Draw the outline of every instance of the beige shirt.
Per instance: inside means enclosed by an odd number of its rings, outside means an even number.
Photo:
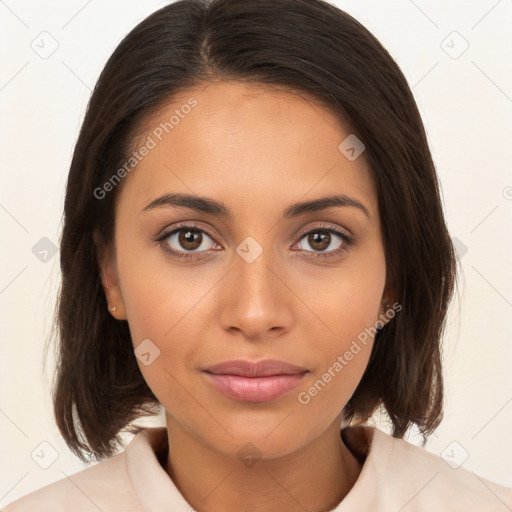
[[[351,439],[355,439],[367,454],[360,474],[355,484],[339,505],[332,512],[508,512],[512,511],[512,490],[481,477],[461,466],[454,468],[442,458],[404,440],[395,438],[374,427],[368,426],[351,426]],[[194,512],[193,508],[189,505],[161,465],[159,459],[165,461],[167,448],[167,433],[164,427],[146,428],[134,437],[124,451],[108,459],[35,491],[13,502],[2,510],[6,512],[174,512]],[[355,444],[350,447],[352,451],[358,451]]]

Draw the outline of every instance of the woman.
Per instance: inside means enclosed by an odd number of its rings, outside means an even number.
[[[505,510],[512,507],[512,491],[404,441],[404,434],[415,425],[426,440],[443,419],[443,388],[440,345],[446,314],[456,282],[456,258],[443,215],[438,182],[420,115],[402,72],[374,36],[347,14],[321,0],[180,0],[150,15],[122,41],[104,68],[89,103],[68,176],[61,247],[62,286],[58,304],[59,362],[54,397],[56,421],[67,444],[83,461],[108,459],[10,503],[6,511],[38,510],[111,511],[358,511]],[[135,427],[135,419],[159,412],[165,410],[166,428]],[[366,423],[378,409],[389,416],[392,436]],[[118,454],[120,432],[137,433],[127,448]]]

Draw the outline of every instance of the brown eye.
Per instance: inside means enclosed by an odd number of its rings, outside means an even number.
[[[303,232],[297,243],[300,255],[313,261],[319,261],[343,257],[352,247],[355,242],[354,237],[340,228],[326,224],[321,224],[308,232]]]
[[[343,241],[340,235],[336,235],[336,239],[337,237],[339,242],[332,247],[330,243],[336,242],[335,238],[332,233],[324,230],[317,229],[306,234],[301,240],[306,239],[308,244],[314,252],[325,252],[331,246],[330,250],[334,251],[341,246]],[[300,242],[301,248],[304,249],[304,246],[302,242]]]
[[[199,231],[185,230],[180,230],[178,238],[178,242],[183,249],[190,250],[195,250],[199,248],[202,242],[202,235]]]
[[[214,243],[210,236],[202,230],[195,228],[195,229],[183,227],[166,234],[163,240],[169,247],[170,251],[178,253],[189,252],[203,252],[211,249]],[[208,245],[210,240],[210,248]]]

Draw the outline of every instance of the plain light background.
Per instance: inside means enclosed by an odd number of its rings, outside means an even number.
[[[459,299],[453,302],[443,348],[446,393],[444,421],[426,445],[426,449],[485,478],[512,488],[512,442],[509,434],[512,423],[512,176],[510,158],[512,131],[512,0],[453,1],[399,0],[341,0],[333,3],[356,18],[380,40],[403,70],[418,103],[440,178],[448,226],[456,244],[463,270]],[[51,404],[50,385],[52,365],[48,375],[43,375],[43,348],[50,331],[59,278],[58,254],[52,254],[51,247],[58,244],[66,178],[72,152],[90,93],[104,64],[121,39],[142,19],[167,3],[148,0],[65,0],[47,2],[6,0],[0,3],[1,64],[0,69],[0,224],[2,236],[0,270],[1,352],[0,433],[0,506],[85,467],[69,451],[56,428]],[[408,441],[418,444],[419,438],[412,432]],[[375,424],[386,430],[386,424],[375,418]],[[162,424],[158,417],[147,424]]]

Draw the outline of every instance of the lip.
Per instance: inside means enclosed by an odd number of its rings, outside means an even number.
[[[256,362],[241,360],[228,361],[208,367],[204,372],[209,382],[218,390],[226,396],[236,400],[254,402],[264,402],[274,400],[288,392],[299,384],[309,371],[305,368],[290,364],[279,360],[268,359]]]
[[[226,361],[209,367],[204,370],[210,373],[226,375],[235,375],[245,377],[262,377],[280,375],[290,375],[308,372],[307,368],[301,367],[287,363],[283,361],[272,359],[267,359],[254,362],[247,360],[239,360]]]

